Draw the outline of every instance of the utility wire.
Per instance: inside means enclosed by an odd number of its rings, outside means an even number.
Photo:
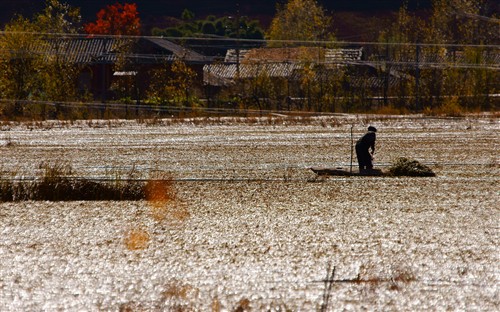
[[[212,37],[182,37],[160,36],[146,36],[142,35],[138,36],[120,35],[104,35],[82,34],[56,33],[36,32],[0,31],[0,35],[37,35],[50,37],[73,38],[87,39],[96,38],[119,39],[124,40],[128,39],[132,40],[143,39],[164,39],[172,41],[181,41],[185,42],[189,41],[220,42],[245,43],[266,44],[271,43],[292,44],[313,45],[321,47],[328,46],[415,46],[416,42],[384,42],[362,41],[343,41],[321,40],[278,40],[256,39],[231,38],[225,37],[214,38]],[[500,45],[494,44],[469,44],[447,43],[417,43],[422,47],[442,47],[457,48],[464,47],[491,48],[500,49]]]

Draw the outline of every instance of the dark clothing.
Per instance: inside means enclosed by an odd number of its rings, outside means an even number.
[[[372,156],[369,152],[368,149],[361,148],[360,146],[356,145],[356,153],[358,161],[359,167],[359,171],[361,172],[365,170],[368,170],[373,169]]]
[[[376,136],[375,132],[369,131],[358,140],[356,144],[356,153],[358,161],[359,167],[360,172],[369,169],[373,169],[372,156],[375,150],[375,146]],[[371,155],[369,150],[371,149]]]

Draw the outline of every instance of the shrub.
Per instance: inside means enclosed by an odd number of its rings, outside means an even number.
[[[442,115],[453,117],[462,117],[464,114],[463,108],[460,105],[459,100],[457,96],[451,96],[453,97],[449,97],[444,100],[443,104],[438,111],[438,112]]]
[[[429,167],[422,164],[415,160],[410,160],[406,158],[402,157],[397,160],[389,169],[389,173],[394,176],[410,176],[431,177],[436,175]]]
[[[12,201],[14,197],[14,192],[13,183],[7,180],[2,180],[4,179],[0,180],[0,201],[4,202],[7,201]]]
[[[0,201],[39,200],[60,201],[83,200],[140,200],[145,198],[145,183],[132,177],[125,179],[116,178],[112,180],[97,181],[88,179],[71,177],[72,169],[69,164],[60,163],[52,164],[43,163],[38,167],[44,171],[39,179],[16,181],[8,178],[4,179],[0,179]]]
[[[439,116],[458,117],[462,117],[466,114],[464,108],[460,105],[458,96],[452,96],[444,99],[442,105],[436,107],[432,107],[432,108],[428,106],[424,108],[423,113],[424,115],[433,116]]]

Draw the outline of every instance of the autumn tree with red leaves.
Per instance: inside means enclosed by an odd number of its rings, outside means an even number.
[[[85,31],[89,34],[99,34],[122,35],[140,35],[140,19],[138,16],[137,5],[134,3],[130,4],[126,3],[125,4],[117,3],[113,5],[109,5],[102,9],[97,14],[97,18],[96,22],[89,23],[84,26]]]

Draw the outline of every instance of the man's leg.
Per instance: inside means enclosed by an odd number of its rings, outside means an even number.
[[[371,160],[371,156],[368,150],[363,150],[363,151],[360,156],[361,160],[360,172],[365,172],[373,168]]]
[[[359,170],[360,172],[365,169],[364,168],[365,165],[363,151],[357,147],[356,148],[356,154],[358,162]]]
[[[366,164],[366,169],[368,170],[372,170],[373,168],[372,156],[367,152],[367,156],[365,164]]]

